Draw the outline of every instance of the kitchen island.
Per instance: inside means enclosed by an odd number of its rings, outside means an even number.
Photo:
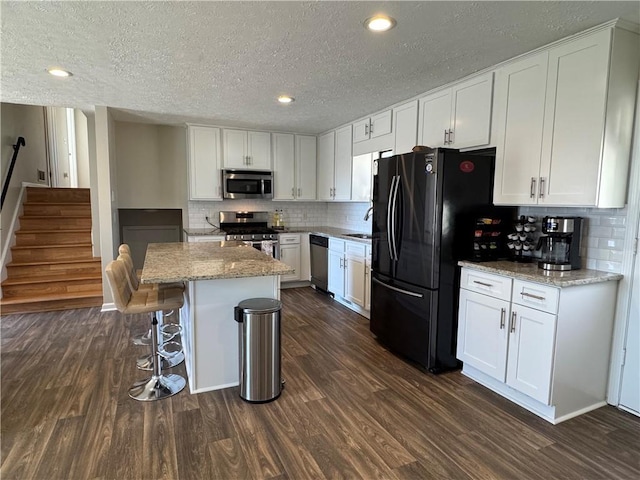
[[[141,278],[142,283],[169,283],[181,281],[186,283],[184,305],[180,313],[180,323],[183,329],[182,337],[189,387],[192,394],[239,385],[239,352],[238,325],[234,319],[234,307],[242,300],[259,297],[280,298],[280,276],[292,272],[290,267],[241,242],[207,242],[202,243],[175,243],[149,244],[147,251]]]

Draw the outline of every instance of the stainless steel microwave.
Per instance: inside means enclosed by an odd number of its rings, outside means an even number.
[[[222,170],[223,198],[228,199],[273,199],[273,177],[272,172],[266,171],[230,170]]]

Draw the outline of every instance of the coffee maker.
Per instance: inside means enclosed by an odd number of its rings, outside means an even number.
[[[544,235],[540,237],[537,248],[542,250],[541,258],[538,264],[539,268],[550,271],[559,271],[576,270],[581,268],[581,259],[580,252],[582,217],[556,217],[548,216],[543,218],[542,227],[542,231]]]

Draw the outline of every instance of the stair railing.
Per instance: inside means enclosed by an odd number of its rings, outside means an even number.
[[[19,136],[15,145],[13,145],[14,152],[11,161],[5,181],[3,186],[0,203],[0,211],[4,204],[9,185],[17,157],[21,146],[26,146],[24,137]]]

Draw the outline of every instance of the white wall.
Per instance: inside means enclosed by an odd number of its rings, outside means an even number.
[[[90,188],[90,163],[88,131],[88,121],[86,116],[81,110],[75,109],[74,111],[76,150],[77,172],[78,188]]]
[[[115,122],[115,145],[116,151],[118,208],[179,208],[183,210],[183,218],[187,218],[187,198],[188,200],[186,130],[182,127],[176,127],[124,122]]]

